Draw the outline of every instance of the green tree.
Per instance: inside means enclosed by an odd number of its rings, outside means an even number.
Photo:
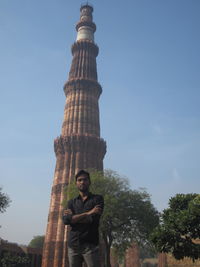
[[[103,195],[105,203],[104,211],[101,220],[100,229],[100,233],[105,245],[105,266],[110,267],[110,250],[112,246],[120,256],[124,255],[125,250],[131,245],[133,241],[140,243],[145,242],[148,238],[153,228],[158,225],[159,219],[158,212],[151,203],[149,194],[143,190],[141,191],[131,190],[127,179],[120,176],[114,171],[107,170],[103,172],[91,172],[91,185],[90,190],[94,193]],[[71,198],[77,195],[77,190],[74,184],[70,184],[66,190],[68,194],[68,198]],[[66,199],[63,205],[66,205]]]
[[[2,191],[2,187],[0,187],[0,213],[2,213],[6,211],[6,209],[9,205],[11,201],[9,197],[4,193]]]
[[[169,208],[164,210],[162,215],[160,225],[152,232],[151,239],[154,244],[159,252],[170,253],[178,260],[188,257],[194,261],[200,257],[200,244],[196,244],[196,240],[200,238],[200,194],[178,194],[169,200]]]
[[[34,236],[32,240],[30,242],[28,246],[32,248],[43,248],[44,240],[45,236],[43,234],[42,236],[38,235],[39,236]]]

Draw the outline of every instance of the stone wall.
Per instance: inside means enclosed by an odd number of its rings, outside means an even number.
[[[125,260],[125,266],[128,267],[141,267],[139,256],[139,249],[137,245],[135,244],[134,244],[129,248],[128,249],[126,253]]]
[[[159,256],[159,262],[158,267],[200,267],[200,260],[193,262],[191,259],[187,258],[183,259],[185,260],[176,260],[172,255],[168,254],[161,253]]]
[[[30,261],[29,265],[26,267],[41,267],[42,255],[42,249],[30,248],[30,247],[18,245],[17,243],[11,243],[4,240],[0,238],[0,259],[2,259],[3,255],[6,253],[10,253],[11,255],[28,256]]]

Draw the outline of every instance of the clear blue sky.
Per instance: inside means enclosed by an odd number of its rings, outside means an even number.
[[[101,50],[97,59],[99,81],[104,89],[100,101],[101,123],[101,135],[107,142],[107,152],[104,162],[105,168],[113,169],[129,178],[132,188],[145,187],[151,195],[154,205],[160,210],[167,207],[168,199],[177,193],[199,192],[200,184],[199,174],[200,170],[200,41],[199,33],[200,23],[200,0],[128,0],[122,1],[90,0],[94,7],[94,20],[97,26],[95,40]],[[53,149],[53,139],[60,135],[65,101],[63,85],[67,79],[72,58],[70,48],[76,37],[75,25],[79,18],[79,9],[82,2],[78,0],[42,0],[0,0],[0,7],[0,120],[1,124],[0,139],[0,185],[12,200],[11,206],[7,209],[6,213],[0,214],[0,237],[15,242],[26,244],[36,235],[45,234],[51,189],[56,161]]]

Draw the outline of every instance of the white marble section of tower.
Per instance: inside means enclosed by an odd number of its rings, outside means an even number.
[[[81,12],[79,26],[77,29],[78,33],[77,32],[77,37],[76,41],[87,40],[94,42],[94,33],[96,29],[96,27],[94,23],[93,24],[93,19],[92,15],[93,9],[92,7],[88,5],[83,5],[80,10]]]

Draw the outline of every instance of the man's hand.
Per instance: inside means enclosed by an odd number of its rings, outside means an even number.
[[[88,215],[92,215],[97,214],[101,215],[102,213],[102,208],[98,205],[97,204],[94,208],[87,212]]]
[[[64,215],[68,215],[72,214],[72,213],[71,209],[66,209],[68,210],[64,210]]]

